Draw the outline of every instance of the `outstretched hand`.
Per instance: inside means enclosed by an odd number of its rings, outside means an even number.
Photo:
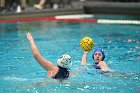
[[[33,41],[34,40],[32,35],[28,32],[26,35],[27,35],[27,39],[30,41]]]

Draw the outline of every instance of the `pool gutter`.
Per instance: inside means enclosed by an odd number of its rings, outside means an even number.
[[[83,14],[84,13],[82,8],[77,8],[79,9],[66,9],[52,10],[53,9],[47,10],[49,9],[42,11],[36,11],[30,12],[16,13],[10,13],[2,14],[0,15],[0,19],[10,19],[8,20],[13,19],[18,19],[27,18],[42,17],[46,17],[60,15],[66,15],[79,14]]]

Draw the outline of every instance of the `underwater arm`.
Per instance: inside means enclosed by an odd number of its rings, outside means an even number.
[[[84,65],[88,62],[86,62],[88,51],[84,51],[84,55],[83,53],[81,64]]]
[[[75,74],[74,73],[70,73],[69,76],[70,77],[75,77]]]
[[[52,70],[54,66],[53,64],[41,56],[41,55],[37,47],[31,34],[28,32],[27,34],[27,38],[29,41],[32,51],[34,57],[37,61],[44,69],[48,70]]]

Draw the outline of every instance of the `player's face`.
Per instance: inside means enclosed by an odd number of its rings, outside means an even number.
[[[95,62],[99,62],[102,61],[103,56],[102,53],[98,52],[95,52],[94,54],[94,58]]]

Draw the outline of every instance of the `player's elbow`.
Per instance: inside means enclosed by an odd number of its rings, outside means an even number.
[[[36,60],[40,55],[39,53],[34,53],[33,55]]]

